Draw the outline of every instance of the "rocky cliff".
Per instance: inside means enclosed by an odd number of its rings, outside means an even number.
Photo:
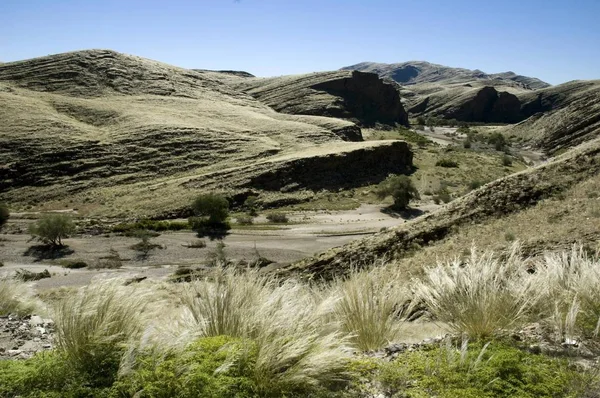
[[[371,125],[378,123],[393,125],[397,124],[408,125],[408,118],[400,99],[398,92],[395,86],[379,78],[376,74],[346,71],[324,72],[302,75],[260,79],[244,79],[239,82],[237,87],[276,110],[283,113],[303,115],[315,115],[347,119],[363,125]]]

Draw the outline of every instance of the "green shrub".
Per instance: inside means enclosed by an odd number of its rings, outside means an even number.
[[[75,227],[70,216],[63,214],[53,213],[43,215],[37,222],[31,225],[29,230],[31,235],[32,235],[46,244],[54,246],[63,246],[62,239],[69,237],[75,230]]]
[[[150,242],[150,240],[153,235],[148,232],[148,231],[142,230],[134,232],[134,235],[141,240],[129,248],[138,252],[138,256],[142,259],[144,259],[148,257],[151,251],[157,248],[162,248],[161,245]]]
[[[470,190],[474,190],[479,188],[484,185],[484,182],[483,182],[479,180],[473,180],[469,182],[468,186]]]
[[[499,151],[503,151],[507,146],[507,142],[504,136],[500,133],[493,133],[488,137],[487,142],[491,145],[493,145],[496,150]]]
[[[501,159],[502,164],[503,166],[508,167],[512,166],[512,160],[510,156],[506,154],[504,154]]]
[[[8,220],[10,216],[9,210],[5,203],[0,203],[0,230],[1,230]]]
[[[253,224],[254,219],[252,216],[248,215],[241,215],[236,218],[236,223],[242,225],[249,225]]]
[[[442,202],[444,203],[448,203],[452,201],[452,197],[450,193],[446,187],[444,187],[436,191],[435,195],[433,197],[434,203],[439,204]]]
[[[290,221],[285,213],[277,212],[273,212],[275,213],[271,213],[266,216],[267,220],[273,223],[286,223]]]
[[[411,130],[403,127],[399,127],[397,131],[401,138],[408,142],[413,143],[421,147],[425,147],[433,142],[426,137]]]
[[[62,266],[63,268],[72,269],[78,269],[85,268],[89,265],[84,261],[79,259],[63,259],[58,262],[58,264]]]
[[[190,229],[189,223],[184,221],[163,221],[144,219],[133,223],[124,223],[118,224],[112,227],[112,231],[119,233],[132,234],[140,230],[147,230],[160,232],[165,231],[176,231]]]
[[[419,193],[409,177],[404,175],[391,175],[379,184],[375,192],[379,199],[383,199],[391,195],[394,201],[393,208],[399,210],[405,210],[411,200],[420,199]]]
[[[468,138],[463,141],[463,148],[468,149],[470,149],[472,146],[472,141]]]
[[[204,218],[210,225],[219,225],[225,223],[226,220],[229,214],[229,203],[226,198],[218,194],[211,193],[201,195],[196,198],[192,205],[192,210],[197,217]]]
[[[456,161],[449,159],[441,159],[437,161],[435,165],[436,166],[447,168],[456,168],[458,167],[458,163]]]
[[[56,398],[109,397],[109,388],[92,388],[93,381],[87,374],[79,371],[70,364],[68,358],[61,352],[55,351],[36,354],[33,358],[22,361],[16,360],[6,360],[0,361],[0,397]]]
[[[249,215],[254,217],[258,215],[258,197],[252,195],[247,197],[245,201],[243,206],[248,213]]]
[[[407,351],[390,363],[381,363],[376,377],[390,396],[427,397],[431,396],[444,397],[488,398],[499,397],[516,397],[539,398],[590,396],[584,394],[597,382],[591,374],[581,373],[569,367],[566,361],[523,352],[516,348],[500,343],[492,343],[485,346],[481,344],[464,344],[459,348],[448,345],[429,350]]]

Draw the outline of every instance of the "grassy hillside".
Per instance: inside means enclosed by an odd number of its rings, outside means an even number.
[[[367,161],[374,144],[345,144],[343,135],[344,129],[357,130],[353,123],[325,117],[280,114],[248,95],[225,84],[221,73],[191,71],[136,57],[103,50],[91,50],[4,64],[0,68],[0,141],[1,199],[9,202],[15,207],[54,208],[77,208],[84,213],[117,216],[165,214],[182,209],[197,192],[204,190],[221,190],[235,195],[246,192],[252,187],[251,181],[268,171],[286,169],[301,158],[310,158],[324,151],[338,159],[345,159],[347,154],[355,154],[353,162]],[[377,155],[397,159],[405,149],[383,142]],[[330,184],[335,184],[335,176],[321,175]],[[277,191],[264,194],[271,197],[281,194]],[[379,170],[384,175],[392,170]]]

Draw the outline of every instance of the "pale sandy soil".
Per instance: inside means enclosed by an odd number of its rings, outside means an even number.
[[[36,282],[36,286],[41,289],[63,286],[83,286],[95,278],[112,277],[116,275],[127,277],[142,276],[161,278],[171,273],[179,266],[199,266],[204,264],[218,243],[205,238],[207,248],[187,248],[188,244],[198,239],[194,232],[181,232],[166,232],[150,241],[164,247],[152,251],[148,258],[142,260],[130,246],[139,241],[135,238],[120,236],[77,236],[64,241],[74,252],[62,258],[69,259],[80,259],[91,265],[95,264],[112,249],[116,250],[123,260],[123,268],[116,270],[90,270],[86,269],[70,270],[53,264],[51,259],[40,259],[26,253],[34,243],[27,234],[0,235],[0,260],[6,265],[0,269],[0,275],[11,274],[21,268],[37,272],[48,269],[53,277]],[[382,229],[406,222],[401,216],[384,214],[378,205],[363,205],[355,210],[290,213],[290,223],[283,225],[266,224],[264,217],[258,217],[251,229],[233,229],[223,240],[227,257],[234,260],[255,260],[258,254],[278,264],[289,263],[376,232]]]

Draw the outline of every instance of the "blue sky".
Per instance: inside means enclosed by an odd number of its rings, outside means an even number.
[[[600,79],[600,0],[508,0],[504,1],[378,0],[365,1],[351,0],[189,0],[0,0],[0,61],[6,62],[69,51],[93,48],[104,48],[137,55],[188,68],[244,70],[260,76],[302,73],[334,69],[364,61],[393,63],[414,60],[422,60],[451,66],[482,70],[489,73],[512,70],[517,73],[537,77],[554,84],[576,79]]]

